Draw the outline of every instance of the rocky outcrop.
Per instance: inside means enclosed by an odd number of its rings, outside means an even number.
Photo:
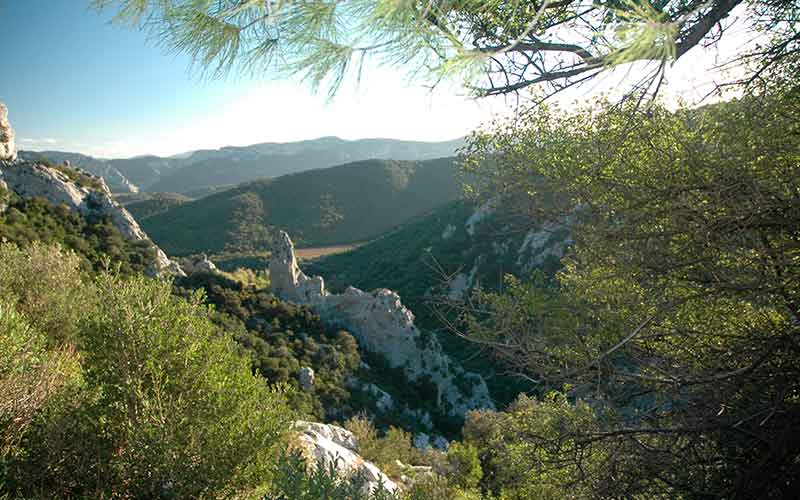
[[[17,157],[14,132],[8,120],[8,111],[6,106],[0,101],[0,161],[14,161]]]
[[[541,266],[550,258],[559,260],[563,258],[567,250],[573,243],[569,230],[574,222],[574,217],[564,217],[557,221],[545,223],[539,227],[531,229],[527,232],[523,241],[517,252],[517,265],[524,275],[532,270]]]
[[[353,433],[338,426],[298,421],[293,425],[298,432],[298,444],[309,462],[313,464],[324,464],[327,468],[332,466],[344,477],[360,477],[365,481],[365,488],[373,491],[380,486],[391,492],[395,492],[398,488],[397,484],[373,464],[363,459],[358,453],[358,443]]]
[[[198,258],[184,261],[182,268],[184,272],[188,275],[196,273],[215,273],[219,271],[217,267],[204,253]]]
[[[313,387],[315,383],[315,373],[312,367],[301,367],[298,373],[298,381],[301,389],[305,391],[310,391]]]
[[[151,241],[132,216],[112,198],[107,186],[101,178],[92,178],[92,186],[82,186],[60,170],[38,163],[26,161],[0,163],[0,178],[10,189],[23,198],[41,197],[56,205],[63,205],[85,216],[109,217],[112,223],[125,239],[136,241]],[[184,276],[183,272],[176,263],[170,260],[162,250],[153,244],[156,250],[155,263],[149,273],[155,276],[174,275]]]
[[[348,387],[361,392],[369,396],[374,401],[375,409],[380,413],[386,413],[395,409],[395,403],[391,395],[373,383],[366,383],[356,378],[353,378],[348,381]]]
[[[299,304],[307,304],[328,324],[350,330],[366,350],[383,355],[392,367],[401,369],[411,382],[431,382],[436,388],[436,404],[443,413],[453,416],[462,416],[469,410],[480,408],[495,408],[485,383],[480,375],[466,371],[446,355],[433,335],[424,336],[414,324],[414,314],[404,306],[396,293],[387,289],[380,289],[367,293],[351,286],[342,294],[331,294],[325,289],[324,280],[321,276],[308,277],[299,268],[292,241],[285,232],[280,232],[273,250],[269,268],[273,292],[281,298]]]
[[[99,159],[77,153],[72,153],[56,151],[19,151],[19,158],[23,160],[42,163],[44,161],[55,164],[62,164],[69,162],[74,165],[78,165],[89,172],[93,175],[102,177],[113,193],[135,193],[139,191],[139,187],[134,184],[114,166],[114,160],[109,160]]]

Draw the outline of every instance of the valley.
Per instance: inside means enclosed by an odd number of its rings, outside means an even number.
[[[800,488],[800,15],[797,0],[678,2],[499,2],[90,0],[9,2],[2,7],[0,101],[0,500],[76,499],[173,500],[706,500],[795,499]]]

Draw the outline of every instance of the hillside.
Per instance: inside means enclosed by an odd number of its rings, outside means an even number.
[[[77,153],[54,151],[35,152],[21,150],[20,155],[23,159],[34,160],[45,158],[57,165],[67,161],[105,179],[112,191],[122,193],[145,191],[152,192],[177,192],[199,197],[198,193],[209,194],[222,187],[230,187],[249,181],[265,177],[273,177],[369,159],[388,159],[416,161],[452,156],[463,143],[463,139],[441,142],[421,142],[386,139],[368,139],[349,141],[333,137],[324,137],[317,139],[285,143],[265,143],[239,147],[226,147],[214,150],[201,150],[166,158],[148,155],[124,159],[101,159]]]
[[[378,139],[347,141],[332,136],[314,140],[283,144],[277,143],[260,144],[246,147],[229,147],[216,150],[196,152],[182,162],[186,164],[164,176],[157,182],[148,186],[148,190],[157,191],[190,192],[217,186],[232,185],[263,177],[275,177],[308,170],[330,167],[346,163],[372,159],[417,161],[452,156],[463,141],[459,140],[437,143],[432,143]]]
[[[505,273],[526,279],[538,270],[551,277],[561,266],[560,260],[571,241],[567,225],[537,226],[504,209],[485,205],[479,208],[467,201],[457,199],[377,239],[346,253],[331,255],[304,263],[303,269],[310,274],[323,276],[328,287],[334,291],[344,291],[349,285],[365,290],[387,287],[397,292],[416,317],[415,323],[423,330],[434,332],[445,351],[465,368],[482,374],[496,403],[501,406],[510,403],[520,391],[530,390],[516,379],[504,376],[505,367],[494,359],[483,354],[480,346],[466,341],[446,330],[440,314],[452,319],[451,303],[457,303],[478,286],[485,290],[500,289]]]
[[[178,206],[193,199],[178,193],[141,193],[134,195],[129,195],[117,196],[117,200],[124,205],[129,212],[138,220],[140,220],[165,211],[175,206]]]
[[[224,251],[261,251],[268,248],[275,228],[285,229],[302,246],[319,246],[364,241],[378,236],[410,220],[457,198],[461,192],[455,174],[454,160],[450,158],[418,162],[371,160],[247,183],[232,189],[174,207],[141,220],[143,226],[158,244],[171,254],[182,255],[204,252],[213,253]]]

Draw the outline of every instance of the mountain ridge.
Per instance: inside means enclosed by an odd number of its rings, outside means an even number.
[[[79,153],[60,151],[20,151],[20,155],[27,160],[46,159],[57,164],[67,161],[105,179],[114,193],[147,192],[174,192],[211,191],[222,186],[231,186],[264,177],[271,177],[369,159],[425,160],[453,156],[464,143],[463,138],[446,141],[417,141],[376,138],[348,140],[332,136],[318,138],[284,143],[266,142],[243,146],[226,146],[216,149],[201,149],[166,157],[149,154],[129,158],[105,159]]]

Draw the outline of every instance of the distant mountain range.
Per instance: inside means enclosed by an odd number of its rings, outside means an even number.
[[[421,142],[384,139],[368,139],[349,141],[334,137],[325,137],[317,139],[287,143],[264,143],[241,147],[226,147],[215,150],[199,150],[170,157],[142,156],[126,159],[99,159],[77,153],[54,151],[21,151],[23,159],[46,158],[56,164],[67,160],[72,164],[104,178],[114,193],[125,193],[143,191],[201,194],[260,178],[278,176],[369,159],[384,159],[417,161],[452,156],[463,143],[463,139],[441,142]]]
[[[319,246],[356,242],[371,239],[455,199],[461,195],[461,186],[456,174],[455,158],[422,161],[369,160],[249,182],[193,201],[160,197],[128,205],[149,235],[171,255],[184,255],[205,252],[211,254],[228,251],[255,252],[269,250],[276,229],[285,229],[300,246]]]

